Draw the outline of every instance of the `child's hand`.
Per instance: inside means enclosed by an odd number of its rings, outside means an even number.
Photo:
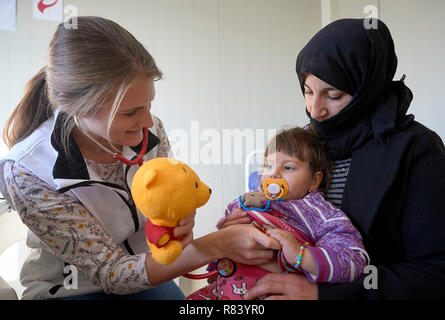
[[[294,265],[298,256],[300,247],[300,242],[296,240],[294,236],[290,232],[276,228],[266,230],[266,234],[275,239],[281,244],[284,256],[287,262]]]
[[[220,229],[233,225],[238,224],[248,224],[252,222],[248,216],[247,212],[241,209],[235,209],[231,214],[221,219],[217,222],[217,228]]]

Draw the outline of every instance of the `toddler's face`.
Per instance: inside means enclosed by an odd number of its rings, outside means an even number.
[[[265,160],[265,164],[262,176],[262,183],[266,178],[279,179],[285,179],[289,187],[289,192],[282,200],[294,200],[303,198],[308,193],[317,189],[320,183],[321,179],[318,178],[319,174],[312,175],[311,169],[309,168],[308,164],[295,157],[290,156],[281,152],[276,152],[268,155]]]

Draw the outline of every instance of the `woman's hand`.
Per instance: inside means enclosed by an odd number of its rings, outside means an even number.
[[[278,250],[282,247],[279,242],[263,233],[251,224],[237,224],[221,229],[215,233],[218,237],[218,244],[220,256],[229,258],[237,262],[252,265],[259,265],[267,263],[275,254],[273,250]]]
[[[179,220],[178,225],[173,231],[173,235],[178,238],[180,242],[183,247],[184,248],[193,241],[193,228],[195,224],[195,222],[196,210],[190,214],[190,215],[183,219]]]
[[[281,249],[279,242],[263,233],[251,225],[242,224],[228,227],[193,240],[184,250],[182,254],[171,265],[160,265],[155,262],[149,253],[147,253],[146,266],[148,278],[151,284],[156,285],[172,279],[189,272],[220,258],[229,258],[237,262],[254,265],[267,263],[274,255],[274,250]],[[191,239],[191,232],[194,222],[194,213],[193,218],[189,217],[184,219],[174,231],[179,233],[185,235],[181,242],[186,243],[185,238]]]
[[[252,289],[250,289],[245,297],[250,300],[264,296],[266,296],[266,300],[318,300],[318,288],[317,284],[311,283],[305,276],[301,275],[289,274],[269,273],[260,279]]]
[[[233,210],[233,212],[229,215],[225,217],[220,219],[217,223],[217,227],[218,229],[222,229],[226,227],[238,224],[247,224],[251,223],[251,221],[246,211],[243,210],[238,208],[238,209]]]

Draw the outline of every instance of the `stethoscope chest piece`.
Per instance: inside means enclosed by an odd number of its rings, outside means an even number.
[[[225,258],[217,260],[216,267],[216,269],[219,275],[223,277],[230,277],[235,273],[236,269],[236,265],[232,260],[227,258]]]

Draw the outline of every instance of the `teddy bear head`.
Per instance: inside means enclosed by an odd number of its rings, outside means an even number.
[[[182,162],[171,158],[157,158],[145,162],[136,172],[131,185],[131,192],[135,203],[140,212],[149,219],[160,224],[168,226],[176,226],[177,222],[188,215],[197,208],[203,206],[210,198],[211,190],[206,184],[202,182],[198,176],[189,166]]]

